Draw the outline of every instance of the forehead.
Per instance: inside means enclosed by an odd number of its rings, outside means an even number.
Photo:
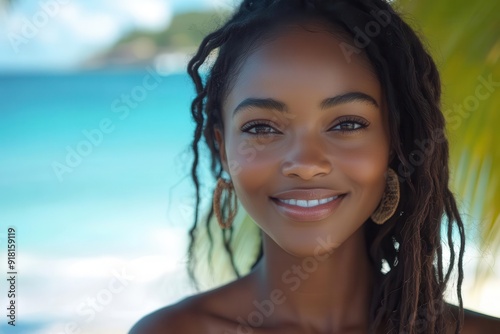
[[[298,95],[311,97],[316,96],[324,98],[336,93],[344,93],[350,91],[368,91],[380,98],[380,85],[374,70],[363,50],[355,49],[352,40],[344,35],[336,33],[318,24],[310,24],[298,26],[290,26],[260,43],[244,60],[228,92],[227,98],[224,102],[224,109],[230,109],[243,99],[250,97],[269,97],[280,98],[294,91]]]

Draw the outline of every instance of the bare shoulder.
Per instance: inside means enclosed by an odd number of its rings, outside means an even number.
[[[463,334],[500,334],[500,318],[490,316],[470,310],[464,308],[464,323]]]
[[[461,334],[500,334],[500,318],[489,316],[481,313],[466,309],[464,309],[464,323],[463,328]],[[454,319],[458,319],[458,307],[454,305],[447,304],[449,308]]]
[[[145,316],[134,325],[129,332],[129,334],[171,334],[197,332],[201,329],[201,315],[192,301],[192,297],[189,297],[177,303],[157,310]]]
[[[245,279],[241,279],[218,288],[188,297],[173,305],[162,308],[147,315],[138,321],[129,332],[129,334],[162,334],[195,333],[233,333],[238,324],[235,320],[241,310],[240,305],[249,304],[240,302],[245,299],[244,294],[249,294],[246,298],[250,297],[251,292],[246,289]]]

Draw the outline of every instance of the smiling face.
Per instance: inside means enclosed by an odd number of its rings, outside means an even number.
[[[230,175],[237,195],[244,208],[266,234],[288,253],[298,256],[311,256],[318,245],[317,237],[328,237],[337,248],[359,229],[379,204],[385,187],[385,173],[388,167],[390,144],[387,116],[379,82],[368,60],[362,55],[345,58],[339,43],[346,42],[314,24],[306,29],[292,29],[262,44],[245,59],[223,103],[224,134],[216,129],[216,139],[219,145],[224,168]]]

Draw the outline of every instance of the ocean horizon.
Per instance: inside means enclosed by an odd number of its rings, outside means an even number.
[[[0,322],[0,332],[31,333],[64,333],[74,326],[84,333],[119,333],[136,321],[139,315],[176,300],[190,292],[183,268],[188,227],[192,224],[192,186],[189,179],[189,146],[194,127],[190,113],[190,102],[194,95],[194,88],[187,74],[159,75],[150,67],[125,71],[105,71],[62,73],[12,74],[0,75],[0,153],[2,160],[0,167],[0,245],[6,241],[7,226],[16,228],[18,275],[18,320],[15,329],[4,321]],[[133,283],[124,282],[123,291],[110,297],[106,292],[107,286],[124,268],[135,277]],[[144,293],[155,287],[158,292],[145,300]],[[0,267],[6,273],[6,262],[1,260]],[[90,302],[97,298],[97,307]],[[133,303],[137,310],[129,308]]]

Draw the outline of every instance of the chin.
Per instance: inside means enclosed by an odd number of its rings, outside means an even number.
[[[304,233],[294,236],[289,236],[287,239],[279,238],[275,242],[283,251],[297,258],[304,258],[311,257],[319,259],[324,259],[342,246],[343,242],[321,234],[311,235],[313,233]]]

